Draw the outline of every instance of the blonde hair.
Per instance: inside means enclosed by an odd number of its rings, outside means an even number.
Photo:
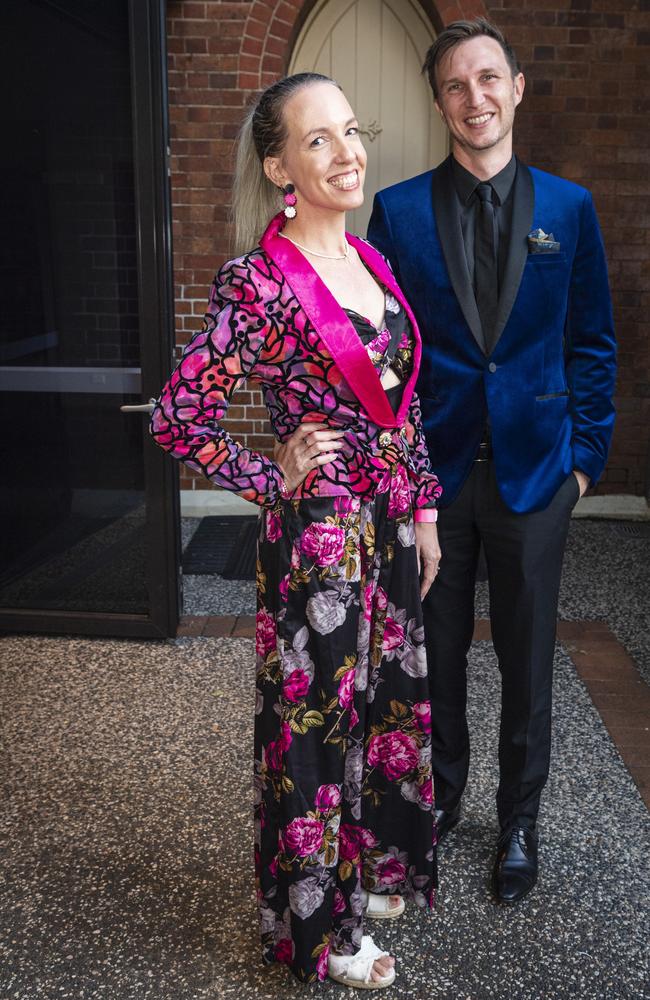
[[[282,209],[282,191],[269,180],[264,171],[263,164],[267,156],[280,156],[286,141],[286,125],[284,119],[284,107],[289,98],[301,88],[315,83],[326,82],[339,86],[333,79],[318,73],[305,72],[283,78],[272,85],[261,94],[256,104],[248,110],[238,136],[235,170],[233,185],[233,210],[235,226],[235,254],[240,254],[256,246],[271,217]]]

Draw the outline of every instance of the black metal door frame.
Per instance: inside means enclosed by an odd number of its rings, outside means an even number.
[[[133,125],[142,386],[144,400],[157,395],[171,368],[174,346],[174,319],[168,133],[165,0],[129,0],[131,86]],[[178,468],[149,440],[144,419],[134,414],[129,419],[143,420],[144,447],[143,452],[146,511],[146,577],[150,600],[150,614],[48,611],[36,609],[4,609],[0,611],[0,630],[152,638],[175,636],[180,612],[180,508]]]
[[[174,319],[169,147],[165,0],[129,0],[131,40],[132,95],[134,131],[134,153],[138,234],[139,311],[144,400],[157,396],[170,371],[174,355]],[[147,502],[148,561],[147,578],[151,604],[150,631],[135,633],[175,636],[181,605],[180,497],[178,468],[147,436],[143,453]]]

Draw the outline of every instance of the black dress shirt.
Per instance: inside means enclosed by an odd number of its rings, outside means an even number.
[[[513,155],[508,164],[497,174],[488,180],[494,191],[494,206],[498,235],[497,262],[498,272],[497,277],[499,292],[502,283],[509,243],[508,237],[511,229],[513,200],[512,193],[517,167],[516,159]],[[465,251],[471,283],[474,288],[474,248],[476,217],[478,205],[478,196],[475,192],[477,185],[482,182],[452,157],[451,162],[453,178],[458,200],[458,208]]]

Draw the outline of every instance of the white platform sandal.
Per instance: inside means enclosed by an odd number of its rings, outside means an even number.
[[[396,894],[390,895],[381,895],[362,890],[362,898],[364,906],[364,912],[367,917],[373,919],[394,919],[402,915],[405,909],[405,903],[404,899]],[[399,903],[395,905],[391,905],[391,900],[398,897]]]
[[[377,959],[389,957],[388,953],[379,949],[374,943],[371,936],[363,935],[361,947],[354,955],[337,955],[330,952],[328,959],[328,976],[340,984],[356,988],[373,990],[385,988],[391,985],[395,979],[395,969],[391,968],[388,974],[375,981],[371,977],[374,963]]]

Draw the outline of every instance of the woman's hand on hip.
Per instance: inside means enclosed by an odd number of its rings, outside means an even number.
[[[439,543],[436,522],[415,522],[416,549],[418,566],[421,581],[420,596],[422,601],[436,578],[441,558],[441,551]]]
[[[317,422],[303,422],[283,444],[276,442],[274,449],[274,459],[281,467],[287,490],[291,492],[298,487],[312,470],[334,460],[338,451],[343,447],[344,430],[335,430]]]

